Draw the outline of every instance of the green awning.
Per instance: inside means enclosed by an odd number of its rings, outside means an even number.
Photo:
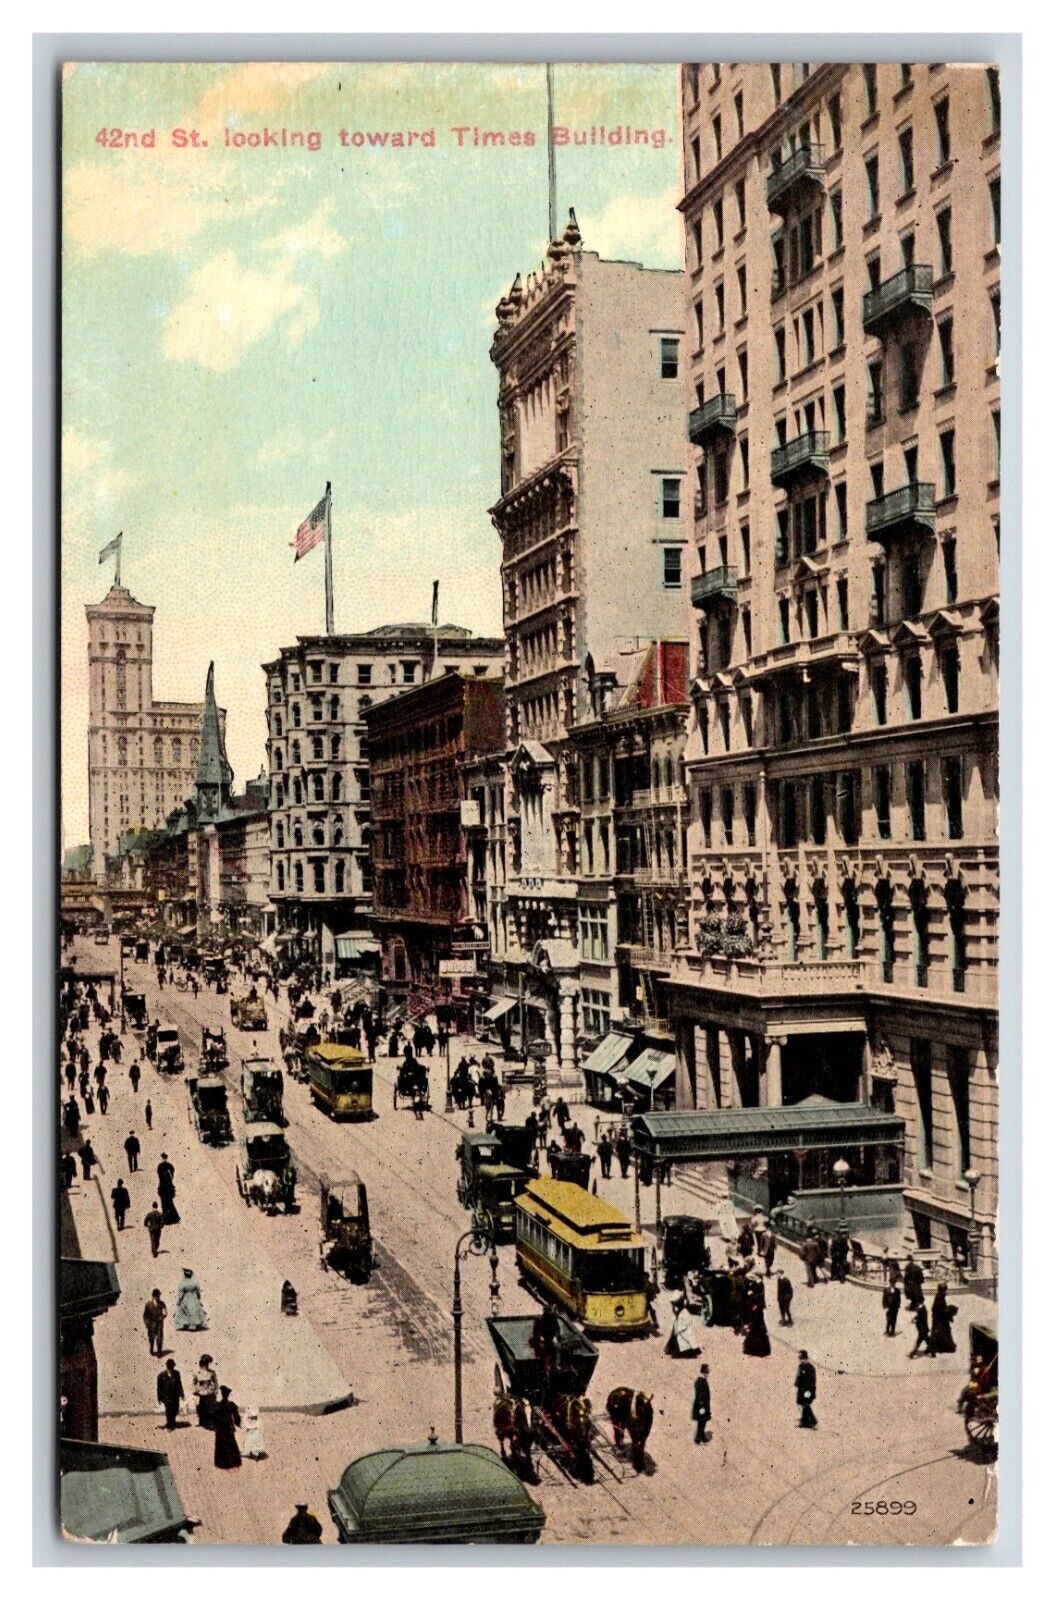
[[[582,1064],[582,1071],[601,1076],[615,1076],[634,1044],[633,1038],[619,1032],[611,1032],[605,1036]]]
[[[620,1072],[619,1081],[648,1091],[658,1089],[667,1083],[675,1072],[675,1058],[672,1052],[648,1047]]]
[[[173,1479],[166,1454],[84,1441],[64,1440],[60,1444],[60,1512],[63,1531],[74,1539],[100,1543],[176,1542],[189,1521]]]
[[[630,1135],[635,1151],[658,1160],[707,1161],[808,1151],[899,1143],[904,1138],[905,1119],[863,1103],[818,1103],[814,1098],[810,1103],[777,1107],[747,1107],[702,1111],[678,1111],[641,1114],[631,1119]]]

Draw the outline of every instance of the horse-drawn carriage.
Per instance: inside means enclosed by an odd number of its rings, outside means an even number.
[[[236,1181],[239,1193],[247,1205],[256,1204],[270,1215],[275,1215],[281,1206],[288,1214],[294,1210],[296,1176],[287,1141],[281,1128],[265,1121],[248,1125],[242,1135],[239,1160],[236,1164]]]
[[[178,1031],[172,1026],[157,1029],[156,1038],[156,1052],[155,1063],[158,1071],[166,1074],[180,1072],[184,1069],[184,1064]]]
[[[281,1070],[270,1060],[263,1058],[251,1058],[244,1061],[241,1081],[244,1120],[248,1123],[271,1123],[279,1127],[286,1125],[283,1110],[283,1078]]]
[[[228,1052],[225,1031],[221,1028],[203,1027],[199,1063],[199,1070],[202,1075],[222,1073],[228,1065]]]
[[[230,999],[230,1012],[233,1025],[243,1031],[264,1031],[267,1027],[267,1017],[264,999],[252,988],[246,994],[239,996],[232,995]]]
[[[605,1407],[613,1430],[615,1453],[595,1423],[587,1391],[598,1360],[598,1348],[565,1317],[549,1307],[536,1317],[488,1317],[487,1324],[496,1354],[494,1424],[504,1458],[508,1447],[511,1464],[520,1476],[537,1481],[531,1453],[536,1444],[569,1479],[593,1483],[597,1464],[617,1479],[623,1476],[620,1461],[625,1437],[630,1439],[632,1464],[637,1471],[643,1468],[645,1447],[652,1423],[652,1397],[623,1385],[611,1391]]]
[[[339,1182],[332,1184],[323,1179],[320,1190],[320,1263],[324,1270],[333,1269],[344,1276],[366,1282],[373,1266],[373,1253],[366,1185],[354,1173]]]
[[[429,1079],[428,1070],[422,1062],[413,1057],[405,1057],[399,1067],[393,1090],[393,1109],[398,1109],[401,1102],[425,1110],[429,1109]]]
[[[591,1167],[593,1158],[584,1152],[567,1149],[554,1150],[548,1160],[552,1177],[560,1181],[576,1184],[585,1189],[589,1189]]]
[[[969,1329],[970,1345],[970,1360],[969,1379],[959,1398],[958,1407],[964,1418],[965,1429],[970,1442],[980,1449],[995,1452],[997,1444],[998,1402],[998,1338],[995,1326],[972,1322]]]
[[[668,1289],[681,1289],[688,1274],[710,1268],[710,1252],[706,1243],[710,1223],[703,1218],[684,1214],[671,1214],[662,1223],[662,1258],[664,1287]]]
[[[682,1281],[686,1309],[706,1326],[728,1326],[738,1329],[746,1323],[748,1315],[748,1280],[745,1272],[705,1266],[687,1271]]]
[[[307,1052],[321,1042],[321,1035],[318,1027],[312,1019],[298,1019],[292,1021],[280,1034],[280,1042],[287,1071],[296,1081],[307,1081]]]
[[[534,1138],[532,1129],[522,1126],[498,1124],[489,1132],[468,1132],[463,1135],[455,1158],[460,1164],[457,1193],[460,1203],[472,1211],[476,1219],[489,1229],[496,1241],[509,1240],[515,1236],[515,1199],[534,1175]]]
[[[229,1144],[233,1138],[225,1084],[216,1082],[203,1082],[196,1078],[189,1078],[188,1083],[191,1117],[197,1133],[203,1143],[219,1147]]]
[[[147,1023],[147,1016],[146,999],[143,993],[126,989],[123,993],[123,1011],[128,1024],[132,1029],[137,1031],[145,1028]]]

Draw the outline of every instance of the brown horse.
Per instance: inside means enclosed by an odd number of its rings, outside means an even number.
[[[594,1477],[593,1462],[589,1447],[592,1409],[590,1401],[584,1396],[573,1394],[557,1394],[549,1405],[549,1415],[562,1440],[568,1449],[575,1474],[584,1482],[591,1483]]]
[[[614,1442],[617,1449],[622,1451],[625,1434],[629,1434],[632,1464],[637,1472],[643,1471],[645,1458],[645,1447],[653,1425],[654,1413],[651,1393],[635,1391],[630,1386],[620,1386],[611,1391],[607,1400],[607,1412],[613,1428]]]
[[[536,1481],[532,1457],[532,1447],[535,1437],[530,1404],[523,1397],[497,1394],[494,1401],[493,1415],[494,1429],[500,1444],[502,1459],[506,1460],[506,1450],[508,1444],[510,1464],[521,1478],[532,1482]]]

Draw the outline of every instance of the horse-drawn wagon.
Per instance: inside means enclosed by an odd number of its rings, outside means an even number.
[[[242,1136],[239,1160],[236,1164],[236,1181],[239,1193],[247,1205],[256,1204],[270,1215],[276,1215],[280,1205],[288,1214],[294,1210],[296,1173],[283,1129],[266,1122],[257,1122],[246,1127]]]
[[[973,1322],[969,1328],[970,1350],[969,1380],[959,1397],[958,1408],[963,1415],[966,1433],[970,1442],[981,1450],[995,1452],[997,1444],[998,1406],[998,1338],[995,1326]]]
[[[178,1030],[172,1026],[157,1029],[156,1036],[156,1050],[155,1063],[158,1071],[167,1074],[184,1071],[184,1064]]]
[[[455,1157],[461,1166],[456,1191],[460,1203],[472,1211],[477,1220],[489,1229],[496,1241],[511,1240],[515,1235],[516,1220],[514,1200],[534,1175],[534,1138],[532,1130],[522,1125],[497,1124],[490,1132],[468,1132],[463,1135]]]
[[[393,1090],[393,1109],[399,1109],[400,1103],[413,1105],[414,1109],[429,1110],[429,1081],[428,1070],[421,1061],[413,1057],[405,1057],[399,1067]]]
[[[146,999],[143,993],[126,989],[123,993],[123,998],[122,1002],[124,1015],[129,1025],[135,1032],[145,1028],[147,1023],[147,1014]]]
[[[241,1082],[244,1118],[247,1123],[268,1122],[280,1127],[286,1125],[283,1110],[283,1078],[281,1070],[270,1060],[263,1058],[251,1058],[244,1061]]]
[[[226,1085],[218,1082],[203,1082],[196,1078],[190,1078],[188,1082],[191,1110],[191,1117],[197,1133],[203,1143],[219,1147],[229,1144],[233,1137],[228,1107]]]
[[[267,1027],[267,1018],[264,999],[252,988],[246,995],[230,997],[230,1012],[233,1025],[243,1031],[264,1031]]]
[[[320,1189],[320,1263],[325,1271],[332,1268],[340,1274],[364,1282],[368,1280],[373,1264],[373,1250],[366,1186],[356,1174],[352,1173],[338,1182],[322,1181]]]
[[[203,1027],[199,1060],[199,1071],[201,1075],[216,1074],[222,1073],[228,1065],[228,1052],[225,1031],[221,1028]]]

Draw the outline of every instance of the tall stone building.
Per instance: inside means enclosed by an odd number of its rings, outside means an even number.
[[[370,780],[365,736],[367,711],[388,698],[423,683],[430,676],[460,671],[470,677],[501,674],[503,641],[476,636],[463,627],[390,624],[358,634],[303,636],[262,667],[267,680],[268,770],[271,837],[271,898],[276,908],[278,937],[333,970],[336,962],[376,962],[380,947],[369,925],[372,902]]]
[[[162,828],[170,811],[193,792],[203,705],[155,700],[153,685],[153,607],[137,602],[126,588],[114,585],[100,603],[85,607],[88,622],[89,708],[88,751],[89,823],[95,877],[105,882],[107,861],[124,835],[137,828]]]
[[[587,680],[594,666],[637,642],[684,635],[684,562],[691,528],[684,443],[685,308],[680,273],[650,270],[585,251],[573,212],[564,234],[551,242],[542,272],[516,279],[499,303],[491,356],[499,374],[501,496],[490,513],[501,538],[509,785],[505,819],[504,958],[497,1003],[515,998],[533,1011],[551,1075],[572,1082],[577,1075],[578,997],[578,811],[560,741],[589,709]]]
[[[683,68],[684,221],[693,391],[688,427],[695,508],[690,618],[695,660],[686,760],[690,790],[690,944],[675,963],[672,985],[682,1106],[791,1105],[817,1093],[838,1101],[868,1101],[905,1119],[905,1199],[916,1242],[993,1262],[996,1213],[997,1101],[999,520],[1000,514],[1000,107],[997,74],[978,66],[736,63]]]

